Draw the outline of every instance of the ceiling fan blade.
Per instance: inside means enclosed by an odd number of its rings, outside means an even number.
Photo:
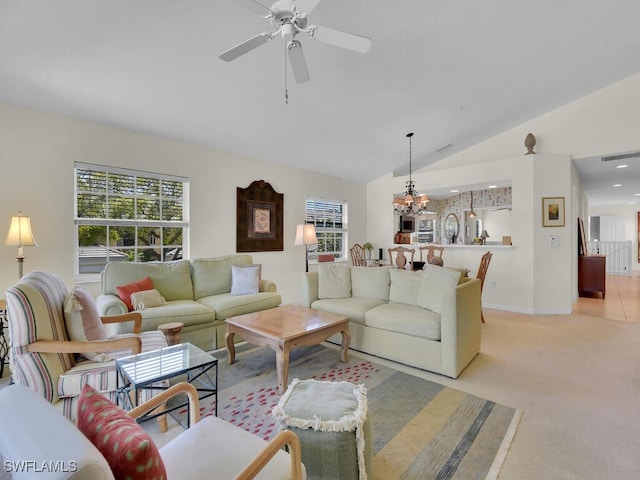
[[[244,7],[260,15],[265,15],[273,13],[270,8],[264,5],[256,0],[242,0],[241,2]]]
[[[309,36],[314,39],[325,43],[355,51],[361,53],[365,53],[370,49],[371,43],[371,39],[370,38],[346,32],[336,30],[325,27],[313,26],[309,28],[310,31]]]
[[[226,61],[231,61],[268,42],[272,37],[270,33],[264,32],[243,42],[220,54],[219,59]]]
[[[292,39],[287,46],[291,66],[296,83],[304,83],[310,80],[309,73],[300,42]]]
[[[320,1],[321,0],[295,0],[295,4],[299,12],[309,14],[317,5]]]

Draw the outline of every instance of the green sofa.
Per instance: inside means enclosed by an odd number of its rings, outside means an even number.
[[[319,271],[303,274],[303,306],[349,316],[350,320],[351,344],[352,349],[455,378],[470,363],[480,350],[481,334],[481,292],[479,279],[461,278],[460,271],[427,264],[424,271],[410,271],[381,267],[355,267],[340,265],[320,265]],[[340,336],[333,336],[328,341],[338,344],[342,341]]]
[[[230,255],[221,257],[167,262],[112,262],[106,265],[101,277],[101,294],[96,298],[100,315],[114,315],[127,312],[127,307],[118,295],[116,287],[132,283],[147,277],[151,278],[153,285],[167,301],[166,305],[153,307],[141,310],[144,331],[157,329],[160,324],[177,321],[184,323],[184,327],[181,333],[181,341],[189,342],[206,350],[210,350],[224,346],[224,335],[226,331],[225,318],[276,307],[282,302],[274,282],[262,279],[259,294],[231,295],[232,279],[232,265],[251,265],[253,261],[251,255]],[[110,325],[110,334],[129,333],[131,326],[126,324]]]

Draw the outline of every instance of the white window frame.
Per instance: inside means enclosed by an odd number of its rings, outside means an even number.
[[[110,227],[136,227],[136,233],[133,245],[127,246],[127,250],[134,250],[136,257],[143,246],[138,243],[137,228],[182,228],[182,245],[173,245],[153,244],[155,249],[159,250],[162,258],[167,249],[180,249],[181,258],[188,258],[189,230],[189,179],[185,177],[102,165],[79,162],[75,162],[74,169],[74,253],[75,273],[77,281],[94,281],[99,279],[101,273],[95,270],[89,273],[81,272],[80,257],[86,247],[79,247],[79,227],[85,225],[102,225],[107,227],[107,232]],[[79,191],[78,182],[78,170],[87,170],[109,174],[116,174],[176,182],[181,182],[183,186],[182,197],[182,220],[178,221],[170,220],[149,220],[136,218],[137,214],[137,207],[135,210],[133,219],[118,219],[108,218],[109,214],[106,214],[107,218],[79,218],[78,213],[78,198],[80,193],[94,193],[107,196],[106,204],[109,205],[109,190],[96,192]],[[130,195],[117,194],[119,196],[132,197],[136,206],[138,199],[152,200],[157,199],[161,200],[159,208],[162,209],[163,194],[161,188],[158,195],[145,195],[135,192]],[[108,260],[108,253],[113,250],[114,256],[118,256],[117,247],[98,246],[103,248]],[[178,200],[170,197],[167,199]]]
[[[348,258],[348,204],[346,200],[338,200],[322,198],[307,198],[305,205],[305,213],[306,211],[305,223],[314,224],[316,229],[316,235],[319,241],[318,245],[309,248],[309,263],[317,263],[317,255],[320,253],[333,254],[336,261],[346,261]],[[323,249],[324,242],[322,241],[323,237],[332,235],[337,233],[341,234],[342,242],[341,248],[337,249],[327,250]],[[331,220],[332,226],[326,226],[326,220]],[[341,212],[335,211],[337,206],[341,207]],[[340,219],[342,224],[336,227],[336,223],[340,224]]]

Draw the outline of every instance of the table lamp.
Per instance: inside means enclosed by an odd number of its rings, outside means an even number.
[[[23,246],[38,246],[32,234],[29,217],[24,215],[19,211],[17,216],[12,216],[9,232],[5,244],[6,246],[18,246],[18,253],[17,258],[18,264],[19,280],[23,275],[23,265],[24,259]]]
[[[485,245],[486,245],[486,238],[488,238],[490,237],[487,231],[483,229],[481,233],[480,237],[482,240],[482,244]]]
[[[306,272],[309,272],[308,265],[308,245],[314,244],[318,244],[315,227],[313,224],[301,224],[297,226],[296,235],[294,245],[305,245],[305,252]]]

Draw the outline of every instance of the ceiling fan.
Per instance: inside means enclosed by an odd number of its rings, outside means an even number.
[[[270,21],[275,31],[261,33],[243,42],[220,54],[219,58],[225,61],[231,61],[272,40],[279,33],[286,42],[286,48],[296,83],[306,83],[310,78],[301,44],[295,37],[300,33],[304,33],[314,40],[366,54],[371,45],[371,39],[363,36],[314,25],[308,25],[308,14],[316,7],[320,0],[278,0],[270,8],[255,0],[241,0],[244,5]]]

